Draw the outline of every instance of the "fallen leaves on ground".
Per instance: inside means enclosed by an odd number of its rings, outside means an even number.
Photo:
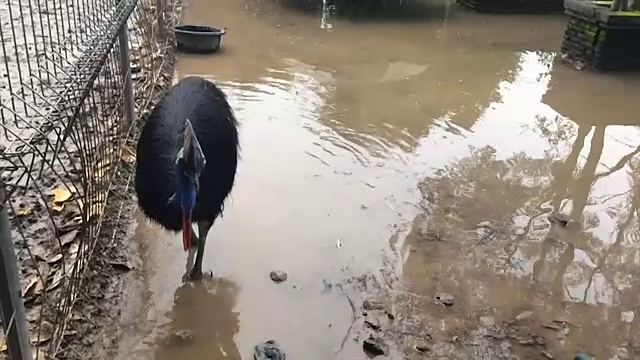
[[[44,319],[40,324],[38,328],[34,329],[30,334],[30,340],[32,344],[36,345],[40,345],[49,341],[52,339],[55,329],[54,325]]]
[[[128,264],[125,262],[114,261],[110,261],[109,263],[115,270],[120,271],[127,272],[133,269],[132,268],[129,264]]]
[[[26,207],[19,209],[17,212],[17,216],[27,216],[31,214],[32,213],[32,209],[27,207]]]
[[[132,164],[136,161],[136,157],[133,151],[128,146],[123,148],[122,159],[125,163]]]
[[[44,283],[40,277],[37,273],[33,273],[28,276],[22,279],[21,284],[21,290],[24,298],[26,302],[28,302],[34,299],[42,293],[44,289]]]
[[[51,192],[54,198],[51,207],[54,211],[61,212],[64,208],[64,203],[70,200],[73,196],[72,192],[66,189],[58,188],[54,188]]]

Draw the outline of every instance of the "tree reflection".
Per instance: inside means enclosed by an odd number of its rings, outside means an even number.
[[[486,266],[491,272],[520,280],[524,290],[531,293],[530,306],[543,303],[544,313],[568,313],[572,320],[584,327],[581,331],[575,330],[566,337],[577,342],[588,338],[588,331],[608,331],[597,346],[601,351],[620,340],[636,340],[638,321],[634,314],[640,295],[640,247],[637,210],[640,203],[640,148],[621,154],[610,168],[601,171],[606,140],[605,134],[606,126],[558,126],[556,131],[549,131],[549,119],[539,118],[536,123],[537,131],[549,141],[549,147],[542,157],[534,158],[523,152],[500,158],[495,149],[489,146],[471,149],[469,156],[458,160],[421,184],[427,220],[421,223],[427,228],[420,231],[423,239],[434,235],[468,249],[470,260],[450,259],[460,262],[459,266],[470,267],[453,276],[468,277],[468,283],[476,280],[479,266]],[[628,172],[629,188],[613,189],[601,183],[621,171]],[[487,302],[507,304],[493,293],[485,291]],[[428,245],[419,240],[407,243],[416,252]],[[496,292],[495,284],[485,283],[484,286]],[[584,304],[590,307],[575,307],[570,304]],[[586,310],[595,306],[601,311]]]

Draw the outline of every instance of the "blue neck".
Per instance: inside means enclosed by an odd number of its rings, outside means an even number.
[[[177,192],[183,212],[188,212],[192,211],[195,205],[196,199],[196,189],[195,182],[183,173],[179,172],[178,179],[178,187]]]

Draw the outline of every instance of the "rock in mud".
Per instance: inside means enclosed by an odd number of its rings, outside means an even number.
[[[363,350],[368,354],[372,356],[378,356],[383,355],[387,356],[389,353],[389,347],[381,338],[370,335],[367,339],[363,341]]]
[[[379,321],[374,319],[368,319],[364,321],[365,325],[374,330],[378,331],[381,329],[381,325]]]
[[[574,360],[594,360],[594,357],[588,354],[584,353],[579,353],[575,355]]]
[[[269,340],[254,347],[253,360],[286,360],[286,354],[281,349],[278,343],[273,340]]]
[[[395,315],[391,312],[389,311],[384,312],[386,313],[387,317],[389,320],[393,320],[395,319]]]
[[[287,272],[276,270],[270,272],[270,277],[272,281],[276,283],[280,283],[286,281],[288,278]]]
[[[533,312],[531,311],[525,311],[516,316],[515,320],[518,322],[524,322],[530,320],[533,316]]]
[[[615,360],[627,360],[631,357],[629,357],[629,352],[626,348],[622,347],[621,347],[617,349],[616,348],[616,353],[613,358]]]
[[[481,326],[487,327],[494,326],[495,324],[495,318],[491,316],[483,316],[479,319]]]
[[[570,220],[569,216],[565,214],[557,212],[554,212],[547,217],[550,221],[555,223],[563,227],[565,227],[569,224]]]
[[[187,345],[192,342],[194,338],[194,334],[190,331],[186,330],[180,330],[170,335],[168,341],[171,345],[175,345],[180,346]]]
[[[422,354],[429,352],[431,350],[429,346],[427,344],[419,343],[414,346],[414,350]]]
[[[435,297],[436,300],[446,306],[453,306],[455,301],[453,295],[446,293],[437,293]]]
[[[363,307],[364,309],[369,311],[378,310],[382,310],[386,308],[386,305],[383,299],[379,298],[372,297],[365,299],[363,302]]]

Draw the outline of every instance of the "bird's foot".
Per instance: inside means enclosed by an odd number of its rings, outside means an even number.
[[[213,272],[210,270],[203,274],[202,270],[194,267],[191,271],[189,275],[185,274],[185,276],[188,276],[188,279],[194,281],[198,281],[203,279],[203,277],[212,278],[213,278]]]

